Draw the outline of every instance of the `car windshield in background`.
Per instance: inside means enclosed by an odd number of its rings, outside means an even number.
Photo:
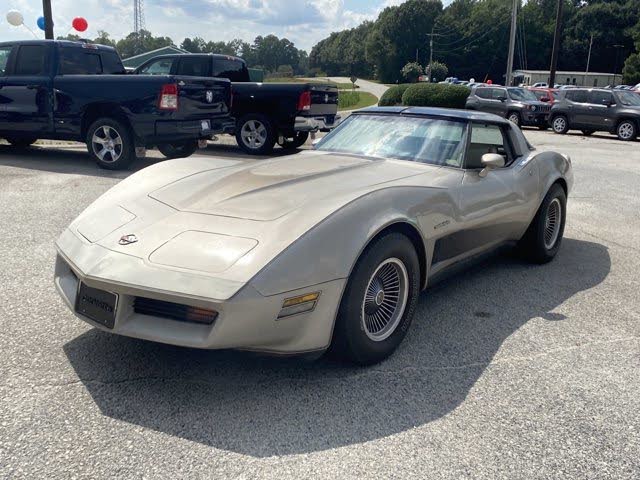
[[[521,88],[507,88],[509,96],[512,100],[521,101],[538,101],[534,93],[528,90]]]
[[[632,92],[621,91],[615,93],[620,102],[621,103],[626,106],[640,106],[640,95]]]
[[[462,156],[466,142],[466,123],[433,118],[421,118],[404,116],[372,115],[352,115],[339,127],[320,142],[317,146],[317,150],[414,161],[424,163],[460,167],[462,163]]]

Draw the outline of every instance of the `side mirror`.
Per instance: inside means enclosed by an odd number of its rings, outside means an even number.
[[[506,96],[502,96],[498,97],[498,100],[502,102],[504,102],[508,99],[507,98]]]
[[[494,169],[501,168],[505,166],[505,160],[503,156],[495,153],[486,153],[481,158],[481,164],[485,167],[478,175],[483,178],[486,177],[489,172]]]

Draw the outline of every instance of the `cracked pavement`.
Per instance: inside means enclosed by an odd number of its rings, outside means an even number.
[[[397,354],[373,368],[352,368],[325,359],[318,362],[270,358],[246,353],[197,351],[109,335],[92,329],[69,313],[53,288],[54,242],[61,231],[89,203],[128,173],[99,171],[81,149],[39,147],[18,153],[0,145],[0,222],[4,233],[0,248],[0,478],[295,478],[432,478],[517,479],[568,478],[640,478],[640,274],[640,143],[622,143],[607,135],[587,137],[526,130],[527,138],[540,149],[556,149],[572,156],[577,184],[569,200],[565,241],[554,263],[533,267],[505,254],[423,292],[411,330]],[[201,155],[241,156],[234,148],[214,144]],[[153,157],[136,165],[138,169],[154,161]]]

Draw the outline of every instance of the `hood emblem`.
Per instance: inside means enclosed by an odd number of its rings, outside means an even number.
[[[129,234],[127,235],[123,235],[119,240],[119,245],[123,245],[124,246],[132,244],[138,242],[138,238],[133,234]]]
[[[213,92],[209,90],[210,91],[206,91],[206,99],[207,103],[212,103],[213,99]]]

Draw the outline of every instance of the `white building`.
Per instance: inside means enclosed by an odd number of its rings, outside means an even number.
[[[590,87],[605,87],[603,86],[618,84],[623,79],[620,74],[594,72],[587,73],[576,71],[557,71],[555,81],[558,84],[563,84]],[[549,83],[550,72],[543,70],[514,70],[514,83],[519,84],[532,85],[539,82]]]

